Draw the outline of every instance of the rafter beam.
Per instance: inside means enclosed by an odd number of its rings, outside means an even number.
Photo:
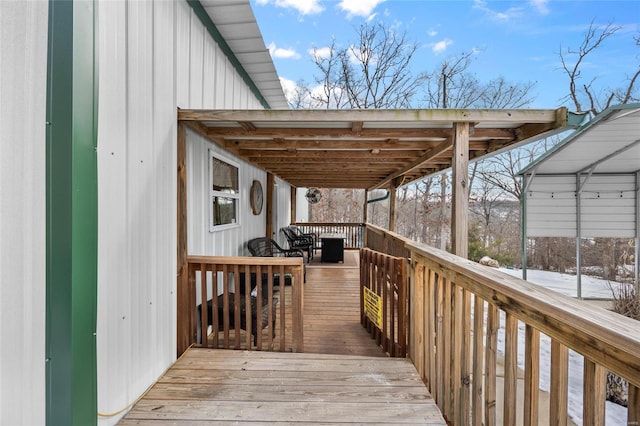
[[[453,140],[449,140],[442,143],[430,150],[425,154],[402,169],[390,174],[372,188],[370,190],[382,187],[386,185],[394,179],[410,172],[413,170],[417,169],[432,159],[442,154],[447,151],[452,149],[453,145]]]

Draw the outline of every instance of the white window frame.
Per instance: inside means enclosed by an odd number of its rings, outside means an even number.
[[[212,232],[239,227],[240,223],[241,202],[240,191],[241,186],[240,165],[236,162],[212,150],[209,150],[208,173],[208,182],[209,194],[208,198],[209,212],[209,231]],[[237,185],[236,192],[229,192],[214,190],[213,179],[213,170],[214,160],[223,162],[235,168],[237,172]],[[235,222],[231,223],[216,225],[214,221],[214,199],[217,197],[234,199],[235,203]]]

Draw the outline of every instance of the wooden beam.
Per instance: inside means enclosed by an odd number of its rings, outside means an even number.
[[[451,226],[453,253],[466,259],[468,255],[468,218],[469,214],[468,191],[468,167],[469,163],[468,159],[469,145],[469,123],[454,123],[454,132],[452,166],[452,203]]]
[[[273,158],[287,161],[293,159],[304,159],[323,160],[337,158],[352,158],[365,159],[374,161],[377,159],[388,158],[411,159],[420,154],[421,150],[380,150],[376,153],[372,153],[371,150],[346,151],[342,150],[297,150],[291,151],[287,150],[247,149],[240,149],[238,152],[244,157],[257,160]]]
[[[376,187],[371,189],[379,188],[385,185],[390,181],[411,171],[418,168],[427,162],[441,154],[451,149],[453,143],[452,139],[441,143],[413,162],[409,165],[400,170],[393,173],[388,176],[376,185]]]
[[[440,138],[433,140],[424,139],[407,141],[391,140],[381,140],[372,138],[362,139],[283,139],[281,143],[269,138],[253,139],[244,139],[229,138],[225,141],[224,146],[229,149],[238,149],[247,150],[251,149],[260,150],[331,150],[360,150],[365,152],[369,152],[374,149],[383,150],[427,150],[431,149],[443,140],[448,138]],[[481,149],[486,149],[487,145],[485,142],[480,142],[476,148]]]
[[[504,109],[500,110],[490,109],[409,109],[379,110],[375,109],[365,110],[232,110],[196,110],[180,109],[178,113],[178,120],[195,121],[214,121],[285,122],[323,122],[348,123],[361,121],[366,122],[401,122],[412,123],[417,122],[448,123],[455,122],[500,123],[537,122],[542,123],[557,122],[558,109]]]

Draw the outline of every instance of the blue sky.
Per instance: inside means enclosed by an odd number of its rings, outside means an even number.
[[[311,85],[316,70],[310,55],[311,49],[327,47],[334,37],[338,45],[345,46],[356,39],[355,29],[363,23],[380,21],[407,34],[419,46],[413,64],[413,73],[431,71],[446,58],[474,50],[475,54],[471,70],[483,82],[502,75],[510,82],[537,82],[533,92],[537,99],[531,107],[554,108],[563,105],[572,106],[561,99],[568,94],[568,79],[560,69],[558,52],[561,47],[578,48],[591,21],[600,26],[611,23],[622,28],[584,63],[582,82],[587,83],[595,77],[597,87],[618,87],[624,85],[625,79],[636,71],[640,63],[640,48],[635,45],[634,37],[640,36],[640,0],[617,1],[537,0],[503,1],[469,0],[446,1],[418,0],[250,0],[265,42],[270,51],[278,73],[286,87],[301,79]]]

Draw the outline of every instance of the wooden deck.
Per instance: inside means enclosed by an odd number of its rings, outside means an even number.
[[[382,350],[363,328],[360,322],[360,311],[358,251],[354,250],[345,251],[345,261],[341,264],[319,264],[320,254],[317,254],[312,262],[306,269],[306,282],[304,292],[304,353],[312,353],[358,355],[382,357],[386,356]]]
[[[445,425],[443,418],[411,363],[405,359],[322,354],[235,351],[190,348],[119,424],[126,425],[261,424],[388,424]]]
[[[120,423],[124,425],[259,424],[402,424],[445,425],[443,418],[411,362],[405,359],[388,358],[360,324],[359,303],[359,275],[357,251],[346,251],[344,264],[320,264],[316,260],[307,266],[304,300],[304,353],[241,351],[190,348],[134,407]],[[291,297],[285,290],[283,297]]]

